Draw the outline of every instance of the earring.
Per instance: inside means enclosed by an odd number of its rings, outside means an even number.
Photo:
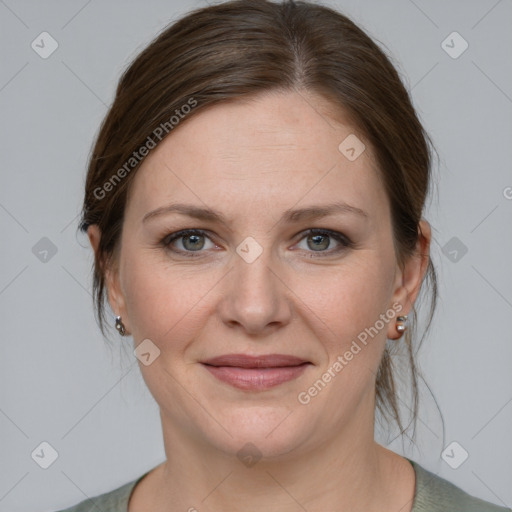
[[[115,327],[121,336],[124,336],[126,333],[125,327],[121,319],[121,316],[116,316],[115,321]]]
[[[403,334],[407,328],[408,327],[406,324],[408,316],[404,315],[405,316],[398,316],[397,318],[396,329],[399,333]]]

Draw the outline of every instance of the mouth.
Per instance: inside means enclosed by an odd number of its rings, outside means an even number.
[[[313,363],[294,356],[278,354],[274,354],[258,356],[250,356],[243,354],[228,354],[203,361],[201,364],[217,379],[239,389],[255,391],[268,389],[298,378]]]

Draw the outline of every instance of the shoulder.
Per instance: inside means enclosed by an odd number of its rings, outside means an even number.
[[[502,507],[472,496],[448,481],[427,470],[414,461],[408,459],[414,467],[416,475],[416,487],[413,505],[412,512],[512,512],[510,508]]]
[[[143,475],[113,490],[82,501],[72,507],[56,512],[96,512],[100,511],[105,512],[127,512],[128,508],[128,502],[131,494],[135,486],[147,473],[144,473]]]

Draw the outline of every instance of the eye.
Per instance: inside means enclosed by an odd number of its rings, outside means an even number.
[[[194,257],[196,254],[190,254],[200,252],[204,248],[208,249],[215,245],[209,238],[203,230],[183,230],[167,236],[161,241],[163,245],[173,251],[188,256]],[[183,249],[175,247],[173,243],[177,241],[180,243]],[[210,241],[212,245],[211,247],[205,246],[205,239]]]
[[[350,239],[340,233],[334,231],[322,229],[310,229],[301,240],[306,240],[307,250],[310,249],[314,252],[331,254],[340,252],[345,249],[353,245]],[[338,243],[338,247],[328,251],[327,250],[333,245],[332,240],[333,239]]]

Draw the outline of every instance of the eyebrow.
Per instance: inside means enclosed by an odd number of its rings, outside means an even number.
[[[321,218],[332,215],[339,214],[351,214],[368,220],[368,214],[361,209],[342,202],[324,205],[314,205],[303,208],[286,210],[281,217],[282,221],[290,223],[317,218]],[[225,216],[220,212],[215,210],[182,203],[176,203],[160,207],[144,215],[142,222],[144,223],[151,219],[164,214],[173,213],[177,213],[201,220],[217,222],[227,224],[228,222]]]

